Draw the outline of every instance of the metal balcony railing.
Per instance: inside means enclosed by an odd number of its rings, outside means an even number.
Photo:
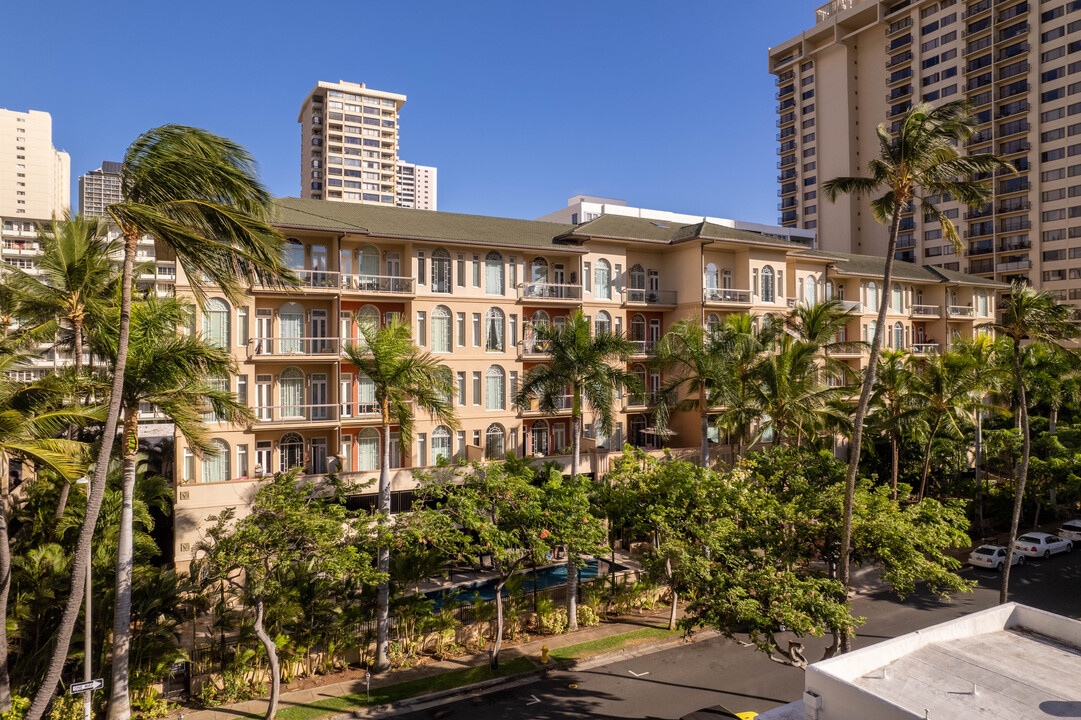
[[[344,292],[352,292],[380,294],[414,294],[415,281],[412,277],[357,274],[343,274],[341,278],[341,287]]]
[[[741,304],[748,305],[753,303],[753,295],[750,290],[723,288],[705,288],[703,292],[703,302],[712,303]]]
[[[930,355],[938,352],[939,348],[939,343],[919,343],[911,345],[912,354],[919,355]]]
[[[263,356],[269,357],[276,356],[323,356],[336,355],[339,351],[339,339],[335,337],[323,337],[317,338],[305,337],[270,338],[255,338],[249,342],[249,358]]]
[[[582,285],[535,283],[524,283],[519,286],[521,299],[562,300],[573,300],[578,301],[582,299]]]
[[[256,425],[288,425],[337,421],[339,405],[335,404],[298,404],[296,405],[261,406],[253,407]]]
[[[910,312],[913,317],[921,316],[924,317],[936,317],[941,315],[941,309],[939,305],[915,304],[910,307]]]
[[[975,309],[971,306],[949,305],[947,307],[947,313],[949,317],[975,317]]]
[[[629,303],[653,305],[672,305],[676,304],[677,298],[677,291],[628,288],[624,292],[625,302]]]

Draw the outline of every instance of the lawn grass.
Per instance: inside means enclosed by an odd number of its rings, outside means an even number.
[[[550,651],[550,657],[555,661],[578,660],[614,650],[632,647],[654,641],[682,636],[682,630],[671,631],[665,628],[648,627],[625,633],[554,649]]]
[[[324,699],[314,703],[293,706],[279,710],[276,715],[276,720],[313,720],[331,715],[345,713],[360,708],[394,702],[429,693],[456,688],[494,678],[505,677],[535,670],[534,664],[526,657],[519,657],[504,663],[493,673],[487,665],[456,670],[425,678],[372,689],[370,704],[366,699],[364,692]]]

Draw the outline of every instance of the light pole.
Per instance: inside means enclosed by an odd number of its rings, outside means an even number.
[[[91,647],[92,643],[91,600],[91,570],[92,552],[88,547],[88,555],[86,567],[85,588],[84,635],[84,680],[89,683],[93,680]],[[83,693],[83,720],[91,720],[92,714],[92,703],[93,691],[89,690]],[[87,488],[87,498],[90,496],[91,483],[89,475],[84,475],[75,484],[85,484]]]

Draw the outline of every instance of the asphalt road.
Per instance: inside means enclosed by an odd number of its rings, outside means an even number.
[[[763,711],[801,698],[803,687],[803,670],[772,662],[763,654],[720,637],[586,670],[555,673],[546,680],[398,716],[404,720],[472,720],[498,718],[540,720],[589,717],[659,719],[672,720],[699,709],[720,703],[735,711]],[[965,567],[961,575],[978,582],[976,589],[946,602],[924,592],[901,601],[887,591],[858,596],[853,602],[855,613],[866,618],[854,645],[860,647],[996,605],[1001,581],[997,573]],[[1048,560],[1028,560],[1011,574],[1011,600],[1077,618],[1081,613],[1081,548],[1072,554],[1055,556]],[[806,642],[808,660],[818,660],[826,643],[812,638]]]

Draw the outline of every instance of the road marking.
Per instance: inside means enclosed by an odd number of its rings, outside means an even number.
[[[527,707],[529,705],[536,704],[541,702],[541,700],[534,694],[535,695],[531,695],[532,700],[526,703]]]
[[[629,673],[636,677],[642,677],[649,674],[649,672],[648,671],[640,674],[633,671],[628,670]]]

